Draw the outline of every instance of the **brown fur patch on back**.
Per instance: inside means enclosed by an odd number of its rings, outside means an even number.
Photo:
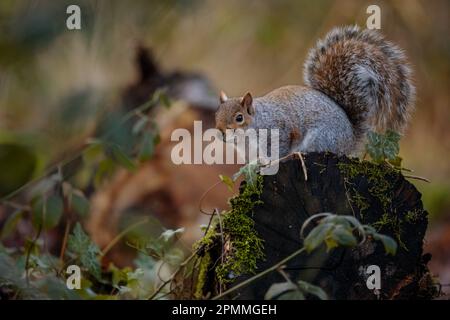
[[[290,143],[291,147],[296,144],[296,143],[300,141],[301,137],[301,134],[299,129],[297,128],[295,128],[291,130],[289,134]]]

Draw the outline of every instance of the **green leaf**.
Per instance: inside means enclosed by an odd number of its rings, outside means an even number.
[[[385,135],[384,148],[384,153],[387,159],[392,160],[394,160],[397,156],[399,152],[399,142],[401,137],[399,133],[389,130],[388,130]]]
[[[380,234],[376,233],[378,234],[373,235],[374,239],[382,241],[383,244],[386,252],[387,254],[391,254],[393,257],[396,253],[397,249],[397,244],[395,240],[388,236]]]
[[[148,160],[153,156],[156,143],[156,137],[152,135],[152,134],[148,132],[144,132],[142,139],[141,146],[139,154],[139,159],[140,161],[144,161]]]
[[[90,204],[88,200],[81,192],[74,192],[73,194],[72,192],[71,203],[71,207],[73,211],[83,218],[87,216],[89,212]]]
[[[333,224],[329,223],[321,223],[314,228],[313,228],[304,241],[304,246],[307,252],[311,252],[323,243],[327,237],[330,231],[334,226]]]
[[[43,227],[46,230],[50,229],[58,225],[62,215],[64,206],[61,197],[54,195],[52,195],[47,198],[40,197],[32,203],[32,222],[35,228]]]
[[[385,160],[391,160],[398,163],[399,141],[401,136],[396,132],[388,130],[385,134],[381,134],[374,132],[369,132],[367,136],[367,140],[366,149],[370,156],[374,162],[381,162]]]
[[[403,159],[401,157],[397,156],[393,159],[389,160],[389,163],[395,167],[397,168],[401,168],[401,164]]]
[[[1,231],[1,234],[0,239],[4,239],[11,235],[14,230],[15,230],[18,223],[23,217],[25,212],[22,210],[18,210],[11,214],[5,222],[5,223]]]
[[[235,181],[242,175],[244,175],[245,179],[246,182],[253,186],[255,186],[257,181],[257,175],[259,171],[259,165],[258,161],[255,160],[247,164],[240,168],[240,170],[232,176],[232,180]]]
[[[176,235],[181,234],[183,233],[185,229],[184,228],[180,228],[175,230],[169,229],[165,230],[160,236],[160,237],[164,242],[168,242],[174,239]]]
[[[94,181],[95,186],[98,188],[101,184],[104,178],[110,176],[113,172],[115,168],[115,162],[108,158],[104,159],[99,163],[98,168],[95,174]]]
[[[81,299],[76,290],[69,290],[65,282],[61,279],[53,275],[49,275],[44,278],[37,281],[36,286],[41,291],[46,293],[50,299],[55,300],[77,300]]]
[[[126,153],[122,151],[122,150],[119,146],[115,145],[111,145],[110,147],[112,154],[112,156],[113,160],[123,167],[131,171],[135,171],[136,167],[135,163],[130,159]]]
[[[122,269],[118,268],[113,264],[111,263],[108,268],[108,271],[111,272],[112,276],[112,285],[116,287],[120,285],[127,285],[128,283],[128,278],[127,273],[133,270],[130,267],[126,267]]]
[[[277,299],[296,300],[302,300],[305,298],[304,297],[295,284],[291,282],[285,282],[281,283],[275,283],[271,285],[271,286],[266,293],[264,299],[267,300]],[[287,294],[290,293],[289,295]]]
[[[176,266],[183,262],[185,256],[183,251],[181,248],[177,247],[172,247],[164,253],[163,260],[167,263],[172,266]]]
[[[234,184],[233,180],[229,177],[225,175],[219,175],[220,180],[227,186],[230,192],[233,192]]]
[[[69,235],[68,242],[68,253],[73,255],[77,261],[95,277],[99,280],[101,279],[101,271],[100,264],[97,257],[100,253],[99,248],[91,240],[83,230],[79,222],[75,226],[71,235]]]
[[[335,248],[339,246],[338,242],[332,237],[328,236],[325,240],[326,247],[328,252]]]
[[[368,132],[367,136],[367,140],[366,149],[373,161],[378,162],[382,161],[383,160],[383,156],[382,143],[379,134],[374,132]]]
[[[136,135],[142,132],[142,131],[148,123],[149,121],[148,117],[142,117],[133,125],[132,132],[135,136]]]
[[[335,240],[338,245],[340,245],[348,247],[352,247],[357,245],[357,241],[356,237],[352,234],[351,229],[347,229],[343,226],[341,225],[337,225],[333,230],[331,234],[332,239]]]
[[[323,289],[319,287],[304,281],[300,280],[297,283],[297,284],[302,292],[308,294],[315,296],[320,299],[323,300],[328,300],[328,296],[327,295]]]
[[[165,90],[160,90],[159,93],[158,97],[160,102],[167,108],[170,108],[171,104],[171,102],[168,95],[167,94]]]
[[[88,143],[89,145],[83,153],[83,161],[87,163],[90,163],[94,161],[100,157],[103,153],[103,143],[99,140],[95,139],[91,139]]]

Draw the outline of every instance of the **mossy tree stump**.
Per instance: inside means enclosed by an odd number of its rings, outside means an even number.
[[[395,256],[387,255],[381,242],[369,241],[355,248],[338,247],[327,253],[325,246],[309,254],[299,255],[288,263],[285,269],[292,280],[303,280],[322,287],[331,299],[392,299],[431,298],[435,292],[426,264],[431,257],[423,254],[422,248],[424,235],[427,227],[427,212],[422,208],[421,195],[413,185],[405,179],[401,173],[385,165],[378,165],[365,161],[360,161],[327,153],[312,153],[304,156],[307,173],[306,181],[300,160],[293,157],[282,162],[276,175],[263,177],[260,200],[249,214],[253,218],[255,231],[263,241],[265,259],[258,259],[256,273],[260,272],[272,266],[303,246],[300,231],[305,220],[316,213],[327,212],[342,215],[354,215],[361,223],[374,226],[379,232],[390,236],[398,242],[398,249]],[[221,263],[220,257],[224,253],[223,238],[215,237],[216,246],[210,246],[208,271],[202,285],[203,296],[215,296],[221,290],[232,287],[251,276],[251,274],[240,275],[234,281],[224,284],[219,281],[215,272]],[[278,272],[273,272],[234,293],[227,298],[262,299],[271,284],[285,281]],[[369,265],[379,266],[381,273],[381,290],[369,290],[366,284],[367,276],[366,270]]]

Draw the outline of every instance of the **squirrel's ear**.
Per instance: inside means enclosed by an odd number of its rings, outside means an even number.
[[[224,93],[226,92],[221,91],[220,94],[220,103],[223,103],[228,100],[228,98],[226,94]]]
[[[241,103],[242,107],[246,108],[247,111],[249,115],[253,115],[254,114],[253,99],[251,94],[249,93],[251,92],[247,92],[243,98],[242,97]]]

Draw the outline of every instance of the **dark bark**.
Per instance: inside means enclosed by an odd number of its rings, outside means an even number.
[[[382,172],[381,178],[361,174],[349,174],[348,170],[354,163],[350,159],[327,153],[313,153],[304,156],[308,177],[306,182],[300,161],[293,158],[282,162],[276,175],[264,177],[263,191],[261,199],[264,203],[256,208],[253,216],[257,232],[264,241],[266,261],[259,261],[257,273],[265,270],[301,247],[300,229],[307,218],[316,213],[327,212],[343,215],[353,215],[364,224],[376,225],[380,233],[390,235],[399,245],[395,256],[387,255],[381,242],[370,240],[355,248],[338,248],[327,253],[324,246],[311,254],[303,254],[293,259],[287,264],[286,269],[292,280],[303,280],[322,287],[331,299],[395,299],[430,298],[436,293],[426,265],[430,257],[422,252],[424,235],[427,227],[427,213],[423,208],[420,192],[397,171],[384,166],[364,162],[374,172]],[[238,291],[237,298],[262,299],[271,284],[285,281],[278,272],[274,272]],[[366,287],[367,275],[365,271],[368,265],[378,265],[381,270],[381,290],[377,295]],[[250,276],[242,276],[233,285],[238,283]],[[380,194],[381,186],[388,186]],[[354,201],[358,196],[360,201]]]

